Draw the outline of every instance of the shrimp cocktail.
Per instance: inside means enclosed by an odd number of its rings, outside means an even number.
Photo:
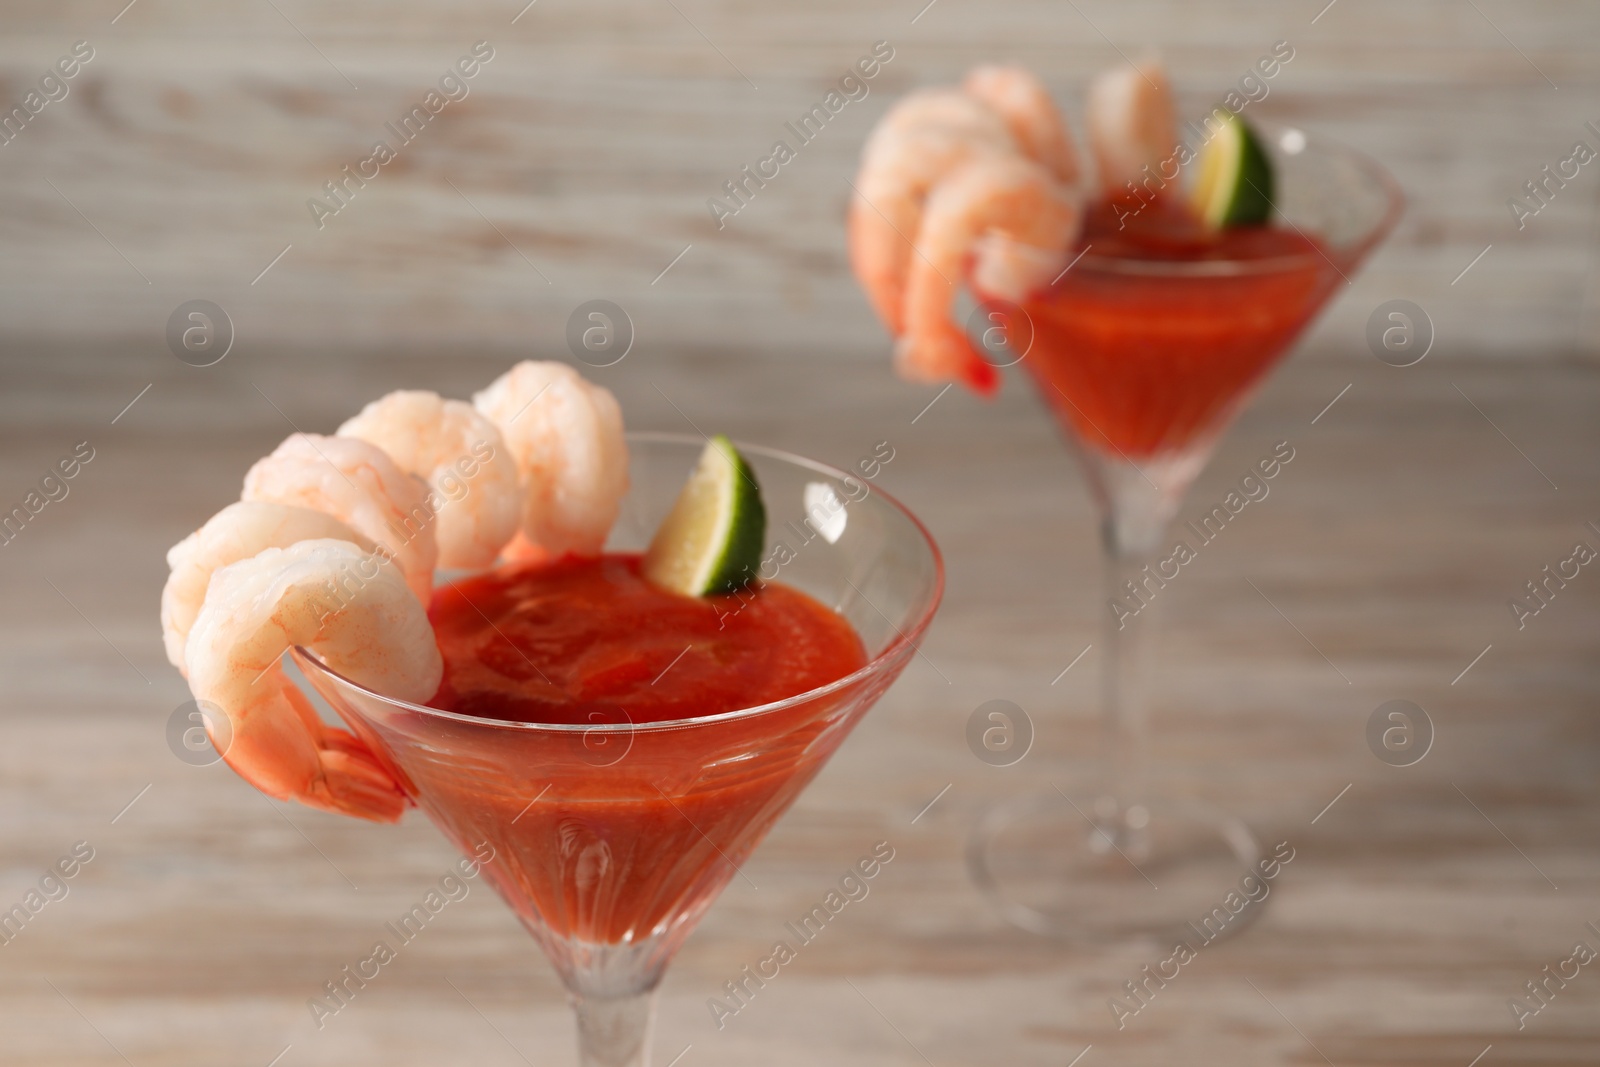
[[[1233,413],[1392,225],[1401,206],[1394,182],[1370,160],[1294,129],[1259,130],[1239,114],[1247,103],[1237,96],[1180,128],[1167,78],[1158,63],[1148,62],[1104,73],[1089,86],[1086,115],[1093,167],[1082,165],[1069,129],[1041,81],[1018,67],[978,67],[957,87],[920,89],[891,107],[864,147],[849,218],[851,262],[877,313],[895,337],[895,364],[905,378],[932,383],[958,381],[986,396],[996,391],[1002,367],[1020,362],[1080,456],[1102,515],[1107,564],[1105,632],[1092,646],[1103,659],[1105,741],[1097,783],[1077,798],[1028,801],[997,808],[979,829],[968,852],[972,874],[1014,923],[1044,933],[1098,942],[1152,934],[1169,947],[1187,919],[1208,913],[1262,860],[1260,845],[1242,824],[1192,802],[1172,802],[1146,790],[1147,728],[1140,692],[1152,605],[1200,546],[1168,535],[1168,526]],[[975,342],[954,312],[963,280],[977,301]],[[1260,910],[1256,903],[1229,922],[1227,933],[1242,929]],[[1262,64],[1286,62],[1294,51],[1282,42]],[[1221,524],[1243,510],[1231,493]],[[1273,455],[1293,457],[1292,444],[1280,442]]]
[[[645,1064],[654,990],[674,952],[750,852],[909,660],[943,590],[940,557],[921,525],[897,503],[856,476],[788,454],[711,439],[625,433],[614,397],[561,363],[520,363],[468,403],[425,392],[389,393],[327,436],[295,434],[247,472],[242,495],[171,550],[161,615],[168,656],[189,681],[213,745],[235,772],[269,796],[378,822],[395,822],[416,805],[469,856],[547,952],[576,1004],[583,1064]],[[281,664],[286,651],[344,725],[325,719]],[[795,547],[767,538],[777,523],[812,535]]]

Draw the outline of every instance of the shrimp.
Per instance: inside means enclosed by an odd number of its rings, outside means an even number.
[[[960,90],[934,89],[911,94],[888,113],[865,145],[849,226],[851,263],[879,316],[896,336],[896,364],[903,376],[924,381],[960,380],[984,395],[998,386],[997,371],[974,351],[959,326],[948,319],[957,285],[968,270],[981,294],[1020,301],[1055,277],[1082,221],[1080,171],[1071,136],[1041,81],[1022,68],[987,66],[972,69]]]
[[[1051,280],[1064,261],[1064,254],[1081,222],[1081,204],[1074,192],[1060,185],[1045,166],[1019,155],[979,159],[947,178],[929,197],[919,242],[922,256],[912,263],[907,292],[907,333],[896,343],[896,366],[904,376],[923,381],[961,380],[979,393],[992,393],[998,382],[997,370],[974,351],[960,325],[951,319],[951,309],[962,270],[975,245],[986,239],[995,262],[991,273],[1006,276],[1009,292],[994,294],[1016,299]]]
[[[1160,164],[1172,157],[1178,144],[1175,111],[1170,85],[1158,60],[1148,60],[1137,66],[1120,67],[1103,73],[1091,83],[1086,109],[1091,143],[1105,191],[1112,197],[1122,197],[1124,190],[1138,197],[1136,186],[1156,195],[1173,181],[1159,174]]]
[[[401,470],[383,449],[360,439],[294,433],[272,453],[256,463],[246,475],[242,500],[303,506],[327,513],[371,540],[398,565],[418,600],[426,606],[430,598],[437,553],[433,513],[424,483]]]
[[[628,487],[628,458],[620,409],[610,391],[586,381],[568,365],[554,362],[521,361],[473,398],[476,409],[498,427],[521,476],[524,498],[520,534],[506,550],[508,559],[567,554],[598,555],[620,510],[621,500]]]
[[[226,762],[256,788],[278,799],[294,799],[315,808],[385,822],[397,821],[407,802],[399,786],[361,741],[347,731],[324,724],[312,704],[285,674],[278,660],[290,646],[305,645],[341,674],[385,696],[416,703],[432,698],[444,668],[426,612],[400,573],[353,542],[312,538],[284,548],[271,548],[216,570],[185,647],[185,662],[193,697],[221,709],[228,729],[208,720],[205,728]]]
[[[492,564],[517,531],[522,513],[522,494],[516,466],[498,429],[466,401],[443,399],[432,391],[395,391],[375,401],[338,428],[338,436],[362,439],[386,451],[401,469],[427,480],[433,491],[428,503],[437,513],[438,566],[445,568],[480,568]]]
[[[223,566],[254,556],[265,548],[284,548],[302,540],[332,538],[355,543],[365,551],[372,551],[373,543],[330,515],[306,508],[261,502],[237,502],[222,509],[193,533],[169,550],[167,558],[171,572],[162,593],[161,618],[165,648],[169,661],[184,673],[184,650],[187,637],[204,600],[213,573]]]
[[[851,265],[881,320],[897,336],[903,332],[905,284],[929,190],[950,172],[979,155],[1016,153],[1020,148],[998,113],[969,95],[954,89],[925,89],[906,96],[887,113],[865,146],[850,208],[848,230]]]
[[[875,128],[863,149],[863,162],[872,162],[886,156],[896,154],[906,138],[930,130],[946,131],[972,141],[987,141],[998,151],[1019,151],[1020,147],[1000,113],[973,94],[950,87],[934,87],[914,91],[894,104]]]
[[[985,65],[970,70],[962,84],[963,91],[992,108],[1005,122],[1024,153],[1047,167],[1062,184],[1074,185],[1080,180],[1080,169],[1076,151],[1062,117],[1043,83],[1032,72],[1020,67]]]

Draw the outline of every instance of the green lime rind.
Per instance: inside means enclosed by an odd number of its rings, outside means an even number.
[[[692,597],[735,592],[751,582],[758,572],[765,543],[766,512],[754,471],[727,436],[719,434],[709,439],[689,477],[652,540],[643,560],[643,575],[654,584]]]
[[[1198,175],[1190,201],[1201,219],[1213,229],[1263,224],[1271,217],[1276,189],[1274,166],[1251,127],[1236,114],[1220,108],[1213,114],[1221,123],[1220,129],[1201,150]]]

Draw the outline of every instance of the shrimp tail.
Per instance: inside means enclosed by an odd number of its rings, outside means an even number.
[[[980,356],[963,330],[954,322],[946,320],[933,325],[921,336],[904,335],[897,339],[894,351],[896,370],[903,378],[935,384],[954,380],[986,399],[992,398],[997,392],[1002,378],[993,365]]]
[[[396,823],[409,805],[409,800],[361,742],[346,733],[348,744],[319,750],[319,775],[297,790],[287,789],[257,774],[251,763],[225,758],[225,762],[249,784],[279,800],[292,800],[326,812],[353,816],[381,823]],[[330,729],[329,734],[345,732]]]
[[[336,735],[343,735],[341,747],[325,747],[320,754],[323,776],[302,799],[305,803],[331,812],[355,816],[382,823],[396,823],[409,805],[408,799],[397,789],[394,781],[359,740],[341,730],[330,729],[324,739],[326,745]]]
[[[276,671],[256,684],[273,687],[275,697],[290,708],[302,728],[290,731],[284,718],[267,724],[253,715],[243,716],[235,726],[230,717],[231,736],[211,737],[227,764],[250,784],[278,800],[293,800],[330,813],[350,815],[388,824],[398,821],[410,803],[394,779],[362,741],[347,730],[325,724],[303,692]],[[310,760],[316,764],[309,773],[304,769]]]
[[[987,361],[979,357],[968,361],[961,366],[959,381],[982,398],[991,399],[997,394],[1001,380],[999,371]],[[969,352],[973,348],[968,341]]]

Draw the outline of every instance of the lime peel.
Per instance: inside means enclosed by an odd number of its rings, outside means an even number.
[[[766,512],[753,469],[726,435],[711,436],[666,518],[657,530],[643,559],[643,575],[662,587],[691,597],[733,592],[750,583],[756,576],[765,542]]]
[[[1275,193],[1273,164],[1250,126],[1240,116],[1220,107],[1213,113],[1222,125],[1201,150],[1197,180],[1191,194],[1191,203],[1198,216],[1212,229],[1261,224],[1270,219]]]

